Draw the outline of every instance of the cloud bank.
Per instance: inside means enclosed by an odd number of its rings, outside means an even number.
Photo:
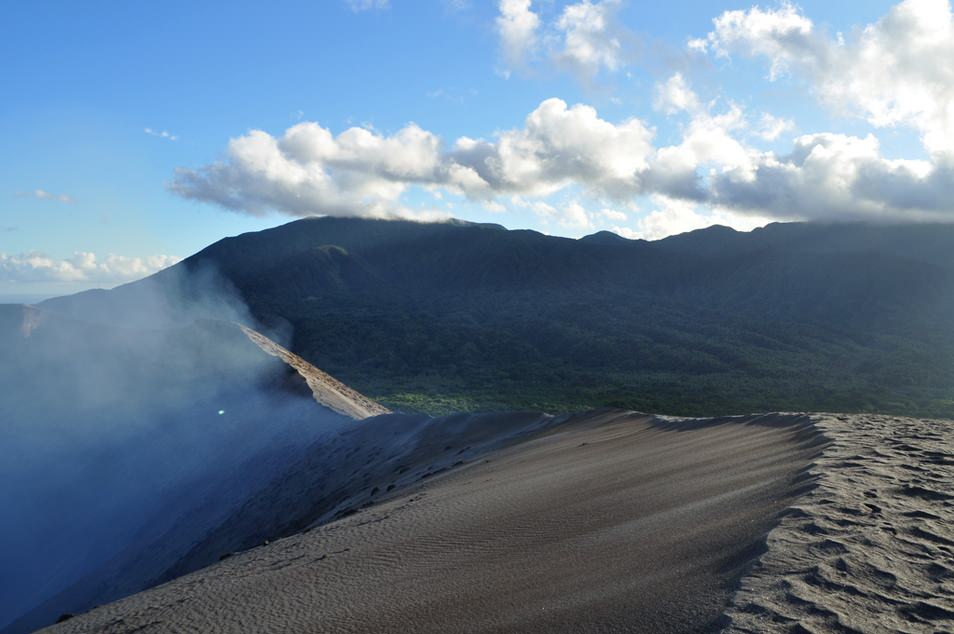
[[[176,256],[164,255],[133,257],[110,254],[102,258],[91,252],[80,252],[68,259],[54,259],[39,253],[32,253],[17,255],[0,254],[0,281],[17,282],[92,282],[110,284],[125,282],[141,278],[173,265],[182,259]]]
[[[706,37],[690,41],[690,48],[710,52],[724,58],[735,54],[769,61],[769,79],[774,80],[788,72],[807,80],[821,101],[844,113],[862,117],[875,127],[910,126],[918,130],[925,148],[934,156],[954,156],[954,17],[948,0],[903,0],[877,22],[866,26],[848,40],[841,34],[832,37],[821,31],[793,5],[785,4],[773,11],[754,7],[746,11],[727,11],[713,21],[714,29]]]
[[[222,160],[194,169],[178,169],[169,188],[187,198],[214,203],[227,209],[257,215],[275,211],[295,216],[321,215],[414,216],[436,213],[407,207],[400,198],[412,186],[441,188],[479,202],[517,195],[541,198],[575,187],[591,197],[619,202],[641,195],[660,195],[751,215],[782,218],[954,220],[954,202],[949,195],[954,180],[951,161],[885,159],[875,135],[859,137],[830,133],[805,134],[795,139],[790,151],[781,155],[755,148],[750,139],[777,137],[790,124],[767,114],[755,118],[733,103],[718,113],[707,109],[677,75],[657,89],[658,107],[687,116],[680,143],[656,147],[653,128],[636,117],[614,123],[602,118],[593,107],[581,104],[571,106],[559,99],[547,99],[527,116],[522,127],[499,132],[493,140],[461,137],[447,147],[438,136],[412,123],[389,136],[362,128],[350,128],[336,135],[314,122],[297,123],[278,138],[258,129],[231,141]]]
[[[881,19],[848,38],[826,34],[793,5],[726,12],[714,19],[712,32],[688,43],[696,55],[739,56],[768,61],[769,81],[791,74],[807,81],[820,102],[878,127],[907,126],[919,133],[927,158],[889,159],[875,134],[852,135],[823,130],[793,135],[794,121],[722,99],[703,101],[681,72],[660,81],[648,96],[658,114],[677,124],[677,141],[659,144],[653,122],[633,117],[610,121],[589,104],[570,104],[559,98],[545,99],[516,126],[484,138],[472,136],[444,139],[413,122],[390,134],[354,126],[337,134],[315,122],[301,122],[278,136],[256,129],[230,141],[221,159],[199,167],[178,169],[168,187],[179,195],[247,214],[399,216],[436,219],[448,213],[407,203],[407,192],[422,187],[440,201],[447,194],[463,197],[490,210],[527,209],[543,221],[578,228],[621,221],[600,210],[644,210],[637,229],[617,228],[653,237],[663,231],[662,219],[677,228],[724,220],[738,227],[774,219],[917,221],[954,221],[954,50],[954,22],[948,0],[904,0]],[[495,24],[507,62],[518,65],[539,54],[588,72],[622,69],[622,47],[616,18],[617,0],[572,2],[547,23],[529,0],[501,0]]]

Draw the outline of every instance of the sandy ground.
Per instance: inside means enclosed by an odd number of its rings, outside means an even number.
[[[598,412],[580,416],[522,442],[438,476],[357,514],[231,557],[211,567],[74,618],[50,630],[58,632],[701,632],[724,624],[723,612],[738,579],[763,551],[766,534],[778,523],[778,516],[809,485],[805,471],[821,449],[819,435],[804,416],[783,416],[679,422],[620,412]]]
[[[831,440],[811,471],[817,486],[797,501],[768,538],[768,551],[744,581],[729,610],[732,632],[818,632],[915,633],[954,632],[954,422],[869,415],[814,415],[814,426]]]

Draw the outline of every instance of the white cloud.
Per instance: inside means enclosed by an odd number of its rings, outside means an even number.
[[[557,17],[545,24],[529,0],[500,0],[498,6],[499,13],[496,19],[496,28],[507,69],[500,73],[509,78],[509,70],[525,66],[533,58],[549,60],[588,79],[601,71],[617,71],[624,66],[624,39],[627,33],[615,17],[621,4],[621,0],[586,0],[566,5]]]
[[[707,38],[692,38],[687,41],[687,48],[691,51],[699,53],[705,53],[708,51],[709,45]]]
[[[542,222],[547,222],[558,217],[559,213],[555,207],[544,201],[540,200],[529,201],[520,196],[513,196],[510,201],[515,207],[527,209],[531,210]]]
[[[621,222],[625,222],[627,219],[627,214],[621,211],[607,208],[600,209],[599,215],[608,220],[612,221]]]
[[[40,200],[50,200],[70,204],[74,203],[75,199],[71,196],[66,194],[55,194],[43,189],[38,188],[29,192],[17,194],[22,197],[31,197]]]
[[[573,229],[585,229],[590,227],[592,223],[589,213],[578,201],[572,201],[563,207],[560,222],[562,226]]]
[[[694,166],[710,164],[717,165],[721,169],[748,168],[753,150],[747,147],[732,134],[745,129],[748,125],[743,110],[735,104],[730,104],[727,110],[720,114],[713,115],[706,112],[695,115],[684,133],[682,144],[673,148],[661,148],[660,153],[661,157],[669,149],[682,155],[681,159]]]
[[[179,262],[181,258],[176,256],[164,255],[133,257],[110,254],[102,258],[91,252],[77,252],[73,257],[65,259],[54,259],[39,253],[31,253],[16,255],[0,254],[0,281],[17,282],[32,282],[45,281],[74,282],[79,281],[112,284],[139,279]]]
[[[610,226],[609,230],[624,238],[632,240],[638,239],[642,238],[641,234],[637,231],[627,227],[617,226]]]
[[[403,207],[400,197],[412,185],[439,186],[477,200],[488,200],[500,195],[547,195],[574,184],[615,198],[639,191],[639,174],[647,169],[652,147],[652,131],[636,118],[615,124],[600,118],[594,108],[584,105],[569,106],[559,99],[548,99],[527,116],[524,127],[503,132],[493,141],[460,137],[449,152],[442,152],[439,137],[411,124],[389,137],[363,128],[350,128],[335,137],[330,131],[311,121],[291,126],[280,139],[258,129],[230,141],[224,159],[197,169],[178,169],[169,188],[185,197],[214,203],[233,210],[259,215],[273,210],[294,215],[319,215],[412,216],[415,212]]]
[[[694,204],[661,196],[657,196],[654,201],[656,208],[640,219],[637,224],[638,228],[633,235],[637,237],[649,240],[655,240],[671,235],[682,233],[707,226],[712,223],[707,223],[703,216],[696,211]]]
[[[390,0],[345,0],[348,7],[355,13],[373,10],[382,10],[390,8]]]
[[[472,182],[460,184],[465,193],[477,196],[506,192],[540,195],[550,194],[572,184],[579,184],[588,189],[612,196],[624,196],[639,189],[639,174],[648,168],[648,159],[652,151],[652,131],[636,118],[615,124],[600,118],[595,108],[580,104],[570,107],[560,99],[547,99],[526,117],[524,128],[502,132],[495,142],[459,139],[451,156],[452,162],[477,177]]]
[[[954,163],[936,163],[919,160],[891,160],[883,157],[878,141],[872,134],[860,138],[830,132],[797,137],[791,154],[780,157],[770,153],[762,154],[749,171],[728,170],[712,180],[711,199],[719,204],[745,211],[788,215],[801,219],[886,220],[954,220],[954,202],[949,194],[954,188]]]
[[[948,0],[908,0],[893,8],[885,18],[865,29],[855,42],[846,47],[836,49],[835,61],[826,67],[819,78],[819,89],[825,98],[834,103],[856,108],[875,126],[911,125],[921,132],[924,145],[931,153],[954,156],[954,20]]]
[[[622,46],[619,34],[620,29],[616,23],[615,14],[620,5],[619,0],[603,0],[596,2],[584,1],[566,6],[554,25],[561,39],[561,46],[556,54],[558,59],[581,71],[591,75],[603,69],[614,71],[622,67]]]
[[[644,179],[647,191],[664,193],[672,197],[702,201],[708,196],[704,186],[705,169],[717,172],[729,169],[749,170],[755,157],[760,153],[739,138],[751,127],[744,111],[737,104],[729,103],[725,111],[715,114],[710,111],[712,104],[703,105],[681,76],[676,75],[656,89],[660,107],[674,114],[684,111],[689,115],[688,123],[683,127],[681,140],[678,144],[659,148],[653,158],[651,170]]]
[[[665,82],[658,83],[655,90],[654,105],[655,109],[670,115],[680,112],[697,112],[702,107],[698,97],[690,87],[681,73],[676,73]]]
[[[756,130],[756,134],[761,138],[768,141],[774,141],[787,132],[792,131],[795,127],[793,120],[776,117],[768,113],[763,113]]]
[[[748,231],[767,224],[773,220],[772,218],[738,214],[724,209],[705,209],[687,201],[679,200],[656,194],[652,199],[656,208],[638,220],[636,231],[619,234],[625,237],[654,240],[711,226],[717,224],[731,227],[737,230]]]
[[[496,19],[496,26],[500,39],[504,58],[510,66],[518,67],[524,64],[528,55],[532,53],[538,44],[538,31],[540,24],[539,16],[531,9],[531,0],[499,0],[499,15]]]
[[[553,222],[574,235],[581,235],[593,226],[595,214],[591,213],[586,207],[577,200],[572,200],[557,207],[542,200],[535,200],[529,201],[519,196],[513,196],[510,201],[514,206],[532,211],[544,225],[549,225]]]
[[[171,141],[178,141],[178,136],[169,132],[165,130],[155,130],[151,128],[147,127],[143,131],[148,135],[153,136]]]
[[[809,61],[815,57],[818,43],[814,36],[814,28],[811,20],[801,15],[795,5],[785,2],[777,9],[762,10],[758,5],[746,11],[740,10],[727,11],[713,20],[714,30],[705,38],[690,40],[689,48],[700,51],[711,51],[722,57],[727,57],[733,52],[740,51],[750,56],[765,56],[771,60],[770,77],[775,78],[785,71],[790,63]]]
[[[399,205],[399,198],[411,183],[439,183],[440,154],[438,137],[412,123],[389,137],[364,128],[351,127],[335,137],[330,131],[313,122],[303,122],[289,128],[280,139],[262,131],[254,130],[229,142],[225,159],[195,170],[178,169],[169,188],[184,197],[215,203],[229,209],[260,215],[272,210],[299,216],[332,214],[378,216],[415,215]]]
[[[653,146],[653,130],[640,120],[606,121],[591,106],[546,99],[526,117],[523,126],[499,132],[491,139],[459,138],[447,148],[436,135],[412,123],[391,135],[363,128],[350,128],[337,135],[313,122],[298,123],[278,138],[259,130],[231,140],[223,159],[197,169],[178,169],[169,188],[185,197],[215,203],[232,210],[254,214],[276,211],[293,215],[345,215],[447,218],[449,203],[443,211],[407,207],[401,197],[412,187],[464,196],[498,212],[501,198],[566,227],[583,227],[605,218],[615,224],[624,221],[599,211],[628,206],[636,196],[657,194],[689,205],[684,209],[662,204],[654,218],[676,227],[713,219],[712,212],[700,212],[700,206],[741,217],[852,219],[954,220],[954,161],[910,161],[885,159],[873,134],[863,138],[827,133],[808,134],[796,138],[791,153],[781,156],[754,147],[751,142],[779,137],[790,125],[767,114],[752,122],[741,107],[730,102],[720,112],[711,104],[702,104],[681,77],[677,82],[680,106],[675,114],[686,117],[679,143],[662,147]],[[556,204],[544,199],[568,191],[579,200],[596,201],[590,211],[579,204]],[[647,225],[646,236],[659,233]]]
[[[830,37],[820,31],[792,5],[786,4],[776,10],[762,10],[757,7],[744,11],[729,11],[714,20],[714,29],[701,44],[692,45],[726,56],[736,53],[746,56],[766,58],[770,64],[770,77],[775,78],[786,69],[804,77],[811,83],[821,101],[843,113],[857,114],[876,127],[909,126],[920,132],[923,145],[934,156],[954,156],[954,18],[949,0],[903,0],[877,22],[868,25],[846,40],[843,36]]]

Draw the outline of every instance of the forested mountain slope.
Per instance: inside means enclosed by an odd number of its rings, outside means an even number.
[[[627,240],[602,233],[575,240],[464,222],[422,223],[330,217],[296,221],[276,228],[221,240],[170,269],[126,287],[47,301],[49,309],[113,319],[141,305],[136,295],[151,295],[154,287],[188,288],[191,277],[220,276],[234,286],[257,320],[290,331],[293,351],[390,407],[435,413],[456,410],[525,408],[562,410],[608,405],[689,415],[788,409],[811,410],[874,410],[954,416],[954,227],[946,225],[775,224],[746,234],[718,226],[653,242]],[[175,304],[149,310],[175,315]]]

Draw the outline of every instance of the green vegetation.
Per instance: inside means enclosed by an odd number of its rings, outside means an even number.
[[[759,324],[686,310],[687,314],[645,306],[604,305],[599,313],[572,302],[534,307],[514,297],[509,303],[496,294],[492,312],[479,307],[492,299],[484,298],[449,312],[345,305],[341,299],[330,308],[314,307],[307,318],[297,321],[294,347],[331,373],[392,408],[436,414],[473,410],[528,409],[558,412],[605,406],[684,415],[708,415],[777,410],[868,411],[954,417],[950,386],[954,383],[954,347],[949,340],[930,344],[910,338],[866,334],[864,343],[844,331],[782,321]]]
[[[261,323],[291,335],[290,347],[319,367],[394,408],[436,413],[466,410],[539,409],[555,412],[605,406],[690,415],[782,410],[878,411],[901,414],[954,417],[954,225],[896,226],[777,224],[746,234],[718,226],[656,242],[630,241],[600,233],[577,241],[492,226],[325,218],[297,221],[271,230],[225,239],[153,278],[102,294],[54,300],[55,308],[85,314],[106,310],[113,320],[142,303],[137,292],[163,284],[181,291],[181,273],[217,271],[239,291]]]

